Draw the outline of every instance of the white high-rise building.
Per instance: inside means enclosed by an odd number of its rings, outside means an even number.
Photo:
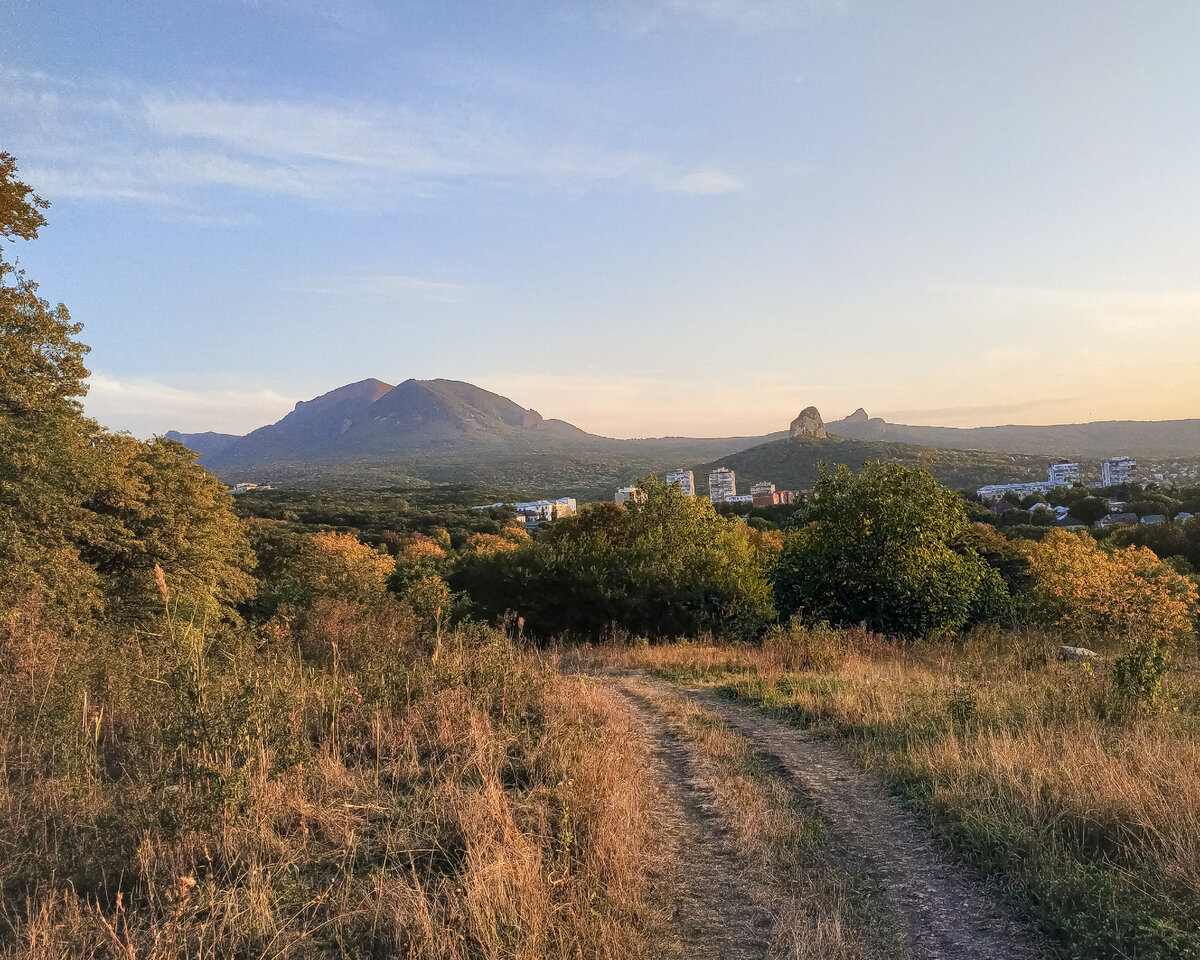
[[[1125,483],[1133,482],[1137,465],[1136,460],[1123,456],[1108,459],[1101,464],[1102,485],[1107,487]]]
[[[724,503],[730,498],[736,495],[735,473],[727,468],[721,467],[709,474],[709,498],[713,504]]]
[[[668,484],[678,484],[685,495],[692,496],[695,492],[693,471],[680,469],[666,474],[663,481]]]
[[[1069,486],[1079,481],[1080,475],[1080,466],[1078,462],[1074,461],[1059,460],[1050,463],[1048,470],[1048,482],[1054,486]]]
[[[615,500],[616,504],[623,504],[631,502],[638,503],[646,500],[646,495],[645,491],[634,485],[622,487],[616,491]]]

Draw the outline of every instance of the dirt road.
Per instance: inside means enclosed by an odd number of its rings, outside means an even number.
[[[597,678],[621,694],[639,729],[651,742],[665,806],[670,809],[685,882],[679,900],[680,947],[685,957],[742,958],[785,955],[769,948],[772,918],[753,903],[752,885],[744,879],[746,866],[722,836],[721,824],[711,809],[687,747],[671,730],[646,696],[688,698],[720,716],[729,727],[747,739],[756,753],[782,773],[793,788],[816,805],[850,870],[877,882],[897,930],[918,960],[1025,960],[1041,956],[1035,936],[973,872],[953,860],[915,817],[891,797],[881,780],[856,766],[837,744],[824,741],[770,718],[751,707],[731,703],[709,691],[691,689],[628,674],[610,674]]]

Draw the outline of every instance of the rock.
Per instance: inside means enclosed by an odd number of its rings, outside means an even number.
[[[792,422],[790,426],[790,438],[795,439],[825,439],[827,435],[824,423],[818,410],[811,406],[804,409]]]
[[[1086,648],[1064,645],[1060,645],[1058,649],[1058,659],[1065,661],[1089,661],[1102,659],[1100,655],[1096,652]]]
[[[863,423],[868,421],[869,419],[868,415],[864,408],[858,407],[846,420],[852,423]]]

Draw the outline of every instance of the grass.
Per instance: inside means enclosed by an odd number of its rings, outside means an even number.
[[[1058,662],[1048,656],[1051,638],[995,631],[958,645],[896,646],[862,631],[798,631],[776,635],[760,648],[680,644],[609,651],[602,658],[645,668],[671,680],[709,685],[796,723],[845,739],[859,761],[884,773],[926,819],[1036,921],[1063,958],[1200,958],[1200,680],[1193,671],[1170,676],[1167,710],[1154,715],[1125,710],[1114,696],[1106,667]]]
[[[652,702],[674,732],[687,743],[722,823],[726,826],[754,882],[753,893],[773,917],[771,956],[796,960],[860,960],[872,957],[898,959],[910,955],[907,946],[891,925],[874,888],[839,865],[840,854],[832,845],[824,824],[814,807],[756,755],[747,740],[732,729],[716,714],[682,698],[663,696],[647,685],[630,684],[637,694]]]
[[[0,644],[0,956],[8,958],[123,957],[252,957],[593,958],[652,957],[663,918],[647,894],[657,849],[644,758],[622,712],[595,686],[560,676],[551,660],[518,648],[502,633],[482,629],[443,636],[438,657],[393,600],[376,609],[331,610],[266,632],[210,631],[168,620],[161,635],[65,637],[43,626],[34,607],[5,622]]]

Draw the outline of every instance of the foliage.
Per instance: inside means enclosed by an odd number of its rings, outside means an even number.
[[[1031,612],[1037,622],[1060,630],[1067,635],[1091,641],[1118,640],[1128,637],[1157,638],[1165,642],[1186,642],[1194,637],[1194,620],[1197,609],[1197,586],[1142,546],[1105,550],[1087,535],[1055,530],[1038,544],[1029,543],[1024,546],[1030,562],[1031,588]]]
[[[111,434],[83,415],[80,400],[86,392],[85,346],[76,339],[81,330],[62,305],[52,307],[38,296],[37,285],[0,258],[0,609],[8,609],[25,596],[35,597],[45,615],[57,614],[78,625],[102,607],[113,620],[141,623],[160,614],[154,570],[160,567],[186,616],[224,615],[253,592],[248,572],[254,560],[224,490],[181,445],[160,439],[144,444],[128,436]],[[9,154],[0,154],[0,236],[34,238],[44,221],[40,212],[46,205],[15,177],[15,163]]]
[[[386,590],[388,578],[395,566],[390,556],[379,553],[351,534],[327,533],[314,534],[305,539],[283,570],[280,581],[295,587],[310,600],[317,597],[331,597],[348,601],[366,603],[380,599]]]
[[[678,488],[651,477],[638,482],[648,494],[644,502],[625,506],[602,502],[551,525],[544,535],[513,551],[464,557],[450,579],[453,587],[467,592],[480,615],[496,618],[511,610],[525,617],[528,631],[541,638],[564,634],[595,638],[615,625],[641,635],[663,638],[704,630],[722,630],[733,636],[754,637],[774,616],[766,574],[771,551],[762,537],[739,522],[720,518],[707,500],[685,496]]]
[[[86,546],[81,554],[101,575],[108,615],[129,621],[149,620],[162,610],[155,573],[162,570],[178,614],[185,618],[223,617],[254,594],[256,585],[251,575],[256,561],[241,521],[233,514],[231,497],[217,479],[197,464],[197,455],[178,442],[159,437],[143,444],[128,436],[107,434],[97,438],[96,446],[105,468],[86,505],[102,522],[103,534]]]
[[[868,464],[859,475],[842,466],[836,473],[823,473],[817,482],[814,499],[806,514],[807,526],[787,539],[774,576],[775,596],[781,613],[844,624],[863,623],[874,630],[918,637],[960,629],[973,619],[992,614],[1008,593],[998,573],[984,562],[966,538],[968,523],[961,500],[924,470],[911,470],[899,464]]]
[[[1151,636],[1136,639],[1130,645],[1126,653],[1114,661],[1112,671],[1114,691],[1119,699],[1149,712],[1162,709],[1164,697],[1164,681],[1170,665],[1170,654],[1161,648],[1157,638]]]

